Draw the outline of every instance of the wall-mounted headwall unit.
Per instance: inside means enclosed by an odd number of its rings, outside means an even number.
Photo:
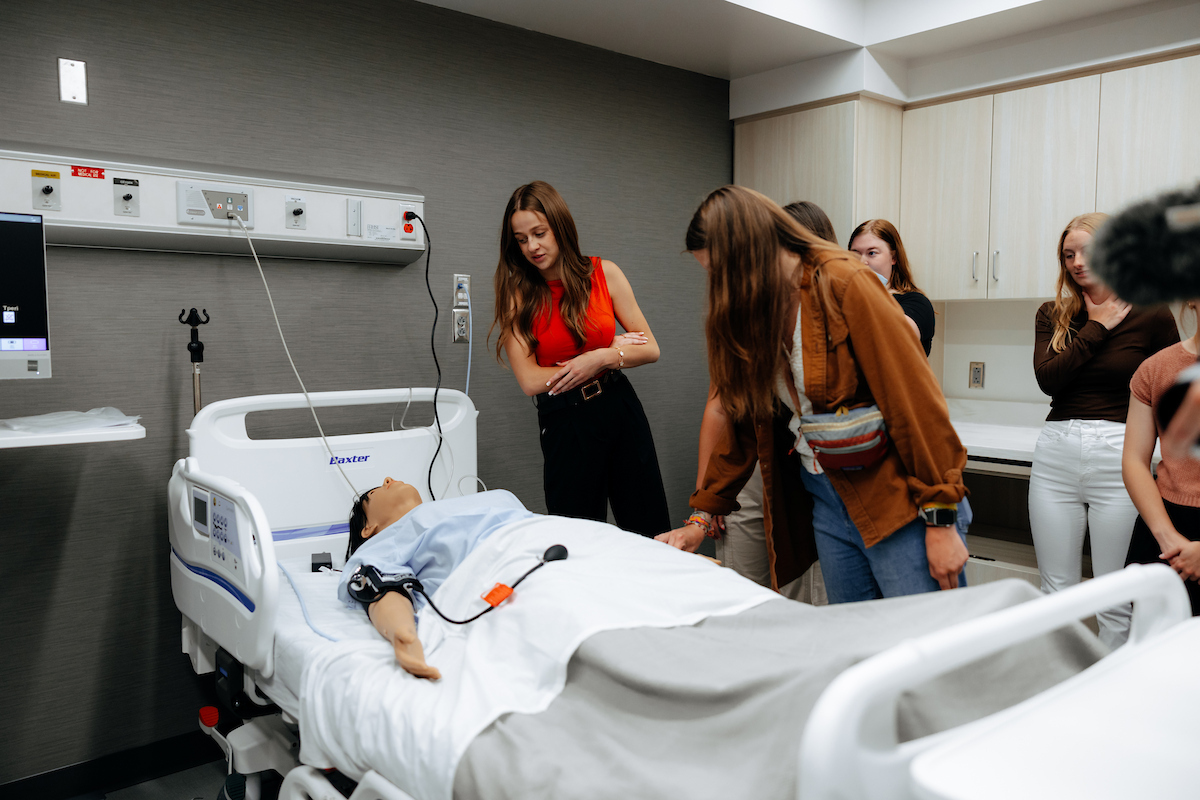
[[[424,253],[424,233],[419,222],[403,220],[404,211],[414,211],[424,219],[424,197],[411,189],[384,186],[354,187],[324,184],[298,176],[259,177],[208,172],[187,167],[140,165],[75,155],[57,155],[0,148],[0,212],[44,216],[46,241],[50,245],[225,254],[250,255],[243,232],[229,214],[237,214],[250,230],[259,256],[406,265]]]

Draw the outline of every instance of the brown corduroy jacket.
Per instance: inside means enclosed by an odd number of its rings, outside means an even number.
[[[804,390],[817,414],[878,403],[886,424],[890,442],[886,456],[872,466],[856,471],[829,469],[827,474],[869,548],[917,517],[921,504],[959,502],[966,492],[961,478],[967,454],[950,423],[947,404],[922,350],[900,308],[873,272],[858,261],[833,253],[822,255],[819,271],[805,265],[800,288]],[[792,414],[783,405],[775,418],[739,421],[717,442],[709,461],[702,487],[691,496],[691,507],[725,515],[738,508],[736,497],[759,462],[764,484],[764,519],[774,589],[800,576],[817,559],[812,528],[812,500],[801,484],[799,458],[789,454],[793,441],[787,426]]]

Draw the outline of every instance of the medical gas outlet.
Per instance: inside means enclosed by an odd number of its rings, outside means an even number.
[[[140,217],[140,183],[138,179],[113,177],[114,214],[120,216]]]
[[[32,170],[32,206],[35,211],[43,211],[48,210],[61,211],[61,174],[56,171]]]
[[[288,196],[285,203],[285,225],[288,229],[301,230],[306,230],[306,224],[307,204],[302,196]]]

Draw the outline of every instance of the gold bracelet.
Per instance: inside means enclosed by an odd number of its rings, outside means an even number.
[[[622,349],[613,347],[617,350],[619,358],[619,362],[616,369],[621,369],[624,365],[624,359],[625,355]]]

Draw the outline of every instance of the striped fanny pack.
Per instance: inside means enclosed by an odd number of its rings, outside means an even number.
[[[886,454],[888,439],[886,427],[882,414],[877,405],[850,410],[843,406],[833,413],[803,415],[800,420],[802,435],[813,451],[819,464],[826,469],[857,470],[872,465]]]

